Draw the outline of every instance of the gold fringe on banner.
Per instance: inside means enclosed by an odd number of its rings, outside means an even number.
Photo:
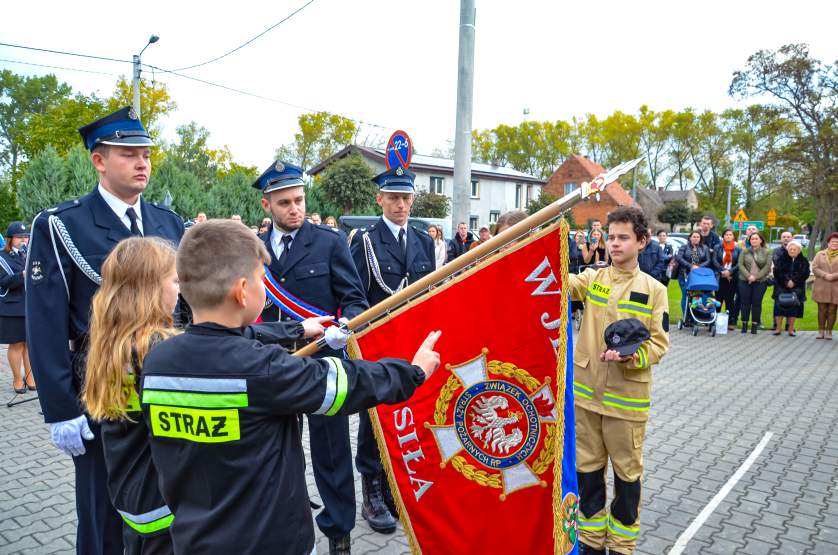
[[[561,405],[563,409],[557,416],[557,439],[554,443],[554,462],[553,509],[554,521],[553,525],[554,555],[563,555],[568,552],[564,545],[564,532],[562,527],[563,513],[562,509],[563,499],[562,481],[565,428],[565,401],[568,337],[567,331],[570,308],[569,297],[570,292],[569,283],[569,227],[566,219],[562,218],[559,225],[561,250],[560,254],[561,266],[562,307],[560,321],[560,339],[557,352],[556,387],[556,398],[562,400]]]

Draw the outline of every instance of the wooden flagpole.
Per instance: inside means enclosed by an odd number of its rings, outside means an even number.
[[[524,235],[529,231],[551,221],[580,202],[602,192],[607,185],[615,181],[618,175],[612,177],[608,174],[615,173],[616,168],[596,178],[591,183],[583,182],[580,188],[566,195],[473,249],[468,251],[457,258],[351,319],[348,324],[350,331],[362,326],[404,303],[435,284],[442,281],[463,269],[473,264],[478,260]],[[294,356],[311,356],[322,347],[318,342],[313,342],[294,352]],[[607,184],[600,178],[607,174],[610,179]]]

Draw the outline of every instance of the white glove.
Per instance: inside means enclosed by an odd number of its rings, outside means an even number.
[[[55,446],[69,456],[76,456],[83,455],[86,451],[83,440],[94,440],[94,435],[90,429],[85,414],[70,420],[50,424],[51,434],[51,438]]]
[[[331,326],[325,329],[325,340],[327,345],[334,350],[341,350],[346,347],[349,333],[340,327],[336,326]],[[347,318],[340,318],[339,323],[346,325],[348,322]]]

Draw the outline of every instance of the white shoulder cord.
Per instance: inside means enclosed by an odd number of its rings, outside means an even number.
[[[56,215],[50,215],[48,220],[51,238],[53,246],[65,286],[69,299],[69,290],[66,277],[61,266],[55,239],[56,233],[68,253],[70,257],[79,269],[84,274],[97,285],[101,285],[101,278],[85,259],[75,245],[70,235],[62,221]]]
[[[371,240],[367,232],[363,233],[363,238],[365,253],[367,258],[368,274],[371,272],[377,283],[382,290],[391,296],[403,289],[407,284],[408,280],[407,276],[403,277],[397,288],[395,290],[390,288],[384,281],[381,275],[379,264],[375,255]]]
[[[12,269],[4,259],[0,256],[0,267],[3,271],[11,276],[15,275]],[[0,288],[0,298],[4,298],[8,293],[10,289],[4,288]]]

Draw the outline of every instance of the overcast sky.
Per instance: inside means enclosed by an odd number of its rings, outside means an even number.
[[[520,123],[526,107],[532,120],[567,119],[590,112],[603,117],[615,110],[634,112],[644,103],[655,109],[722,109],[737,104],[726,95],[733,71],[743,67],[750,53],[792,42],[808,42],[814,56],[826,62],[838,59],[838,3],[798,0],[794,2],[737,0],[699,2],[645,1],[586,2],[477,0],[473,128]],[[304,11],[246,47],[220,61],[184,73],[313,110],[326,110],[383,127],[365,128],[385,139],[396,127],[409,132],[419,153],[427,153],[453,139],[455,123],[459,4],[456,0],[387,1],[383,0],[315,0]],[[134,3],[29,2],[4,2],[0,30],[0,41],[130,60],[154,33],[161,38],[144,52],[143,62],[163,68],[179,68],[211,59],[241,44],[305,4],[307,0],[212,2],[151,1]],[[164,136],[171,141],[176,126],[193,120],[210,130],[212,145],[228,144],[238,162],[263,168],[269,164],[277,147],[292,140],[301,108],[250,97],[157,72],[155,79],[166,83],[179,108],[164,123]],[[0,47],[0,58],[109,73],[102,75],[0,62],[0,66],[25,75],[52,72],[79,91],[110,95],[117,75],[131,75],[130,65]]]

